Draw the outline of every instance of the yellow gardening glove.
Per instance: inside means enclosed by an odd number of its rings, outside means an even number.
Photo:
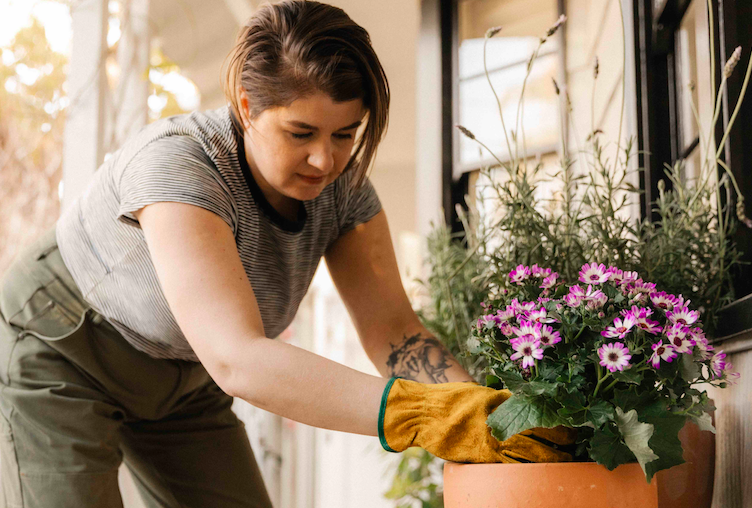
[[[412,446],[418,446],[438,457],[455,462],[479,463],[510,462],[551,462],[572,461],[571,455],[540,442],[533,437],[538,437],[557,445],[573,444],[576,434],[574,429],[559,427],[553,429],[537,428],[518,434],[503,442],[497,441],[486,424],[487,417],[502,403],[512,395],[508,390],[498,390],[473,383],[459,382],[436,384],[427,384],[393,377],[387,384],[383,394],[379,417],[379,437],[382,445],[387,451],[400,452]]]

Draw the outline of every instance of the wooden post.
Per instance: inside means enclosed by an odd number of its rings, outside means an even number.
[[[85,187],[104,157],[103,143],[104,97],[107,85],[104,64],[107,48],[106,36],[107,32],[108,4],[106,0],[82,0],[71,8],[73,35],[68,83],[71,102],[68,109],[65,129],[63,151],[63,194],[62,205],[63,209],[68,208]]]

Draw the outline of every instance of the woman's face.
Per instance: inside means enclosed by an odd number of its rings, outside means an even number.
[[[326,186],[334,181],[343,171],[351,155],[358,126],[362,123],[366,112],[360,99],[344,102],[335,102],[326,94],[318,93],[307,97],[298,99],[287,107],[278,107],[265,110],[256,118],[247,122],[244,139],[248,163],[254,177],[270,204],[279,210],[287,209],[296,200],[304,201],[316,198]],[[247,112],[247,97],[243,93],[240,106]]]

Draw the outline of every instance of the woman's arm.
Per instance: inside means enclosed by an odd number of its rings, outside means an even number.
[[[426,383],[441,383],[473,380],[451,354],[420,322],[412,308],[402,285],[385,214],[382,209],[374,218],[350,231],[335,241],[326,253],[327,266],[338,290],[354,322],[359,336],[366,352],[381,374],[388,377],[397,376]]]
[[[317,427],[373,436],[377,434],[379,407],[386,380],[359,372],[289,344],[267,339],[254,293],[242,265],[231,229],[220,217],[199,207],[180,203],[160,202],[145,207],[134,214],[141,224],[164,294],[181,329],[209,374],[226,393],[243,399],[256,406],[293,420]]]

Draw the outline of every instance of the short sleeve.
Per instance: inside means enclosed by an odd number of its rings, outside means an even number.
[[[140,227],[133,213],[147,205],[159,202],[178,202],[198,206],[219,215],[236,233],[237,227],[237,206],[225,182],[199,142],[188,136],[168,136],[151,142],[143,148],[127,163],[120,176],[117,191],[119,199],[117,219],[131,226]]]
[[[351,180],[355,175],[351,173],[346,173],[339,178],[337,182],[337,187],[335,192],[339,224],[339,236],[353,229],[358,225],[370,221],[382,208],[381,203],[375,189],[369,179],[365,178],[362,184],[358,187],[352,189]]]

